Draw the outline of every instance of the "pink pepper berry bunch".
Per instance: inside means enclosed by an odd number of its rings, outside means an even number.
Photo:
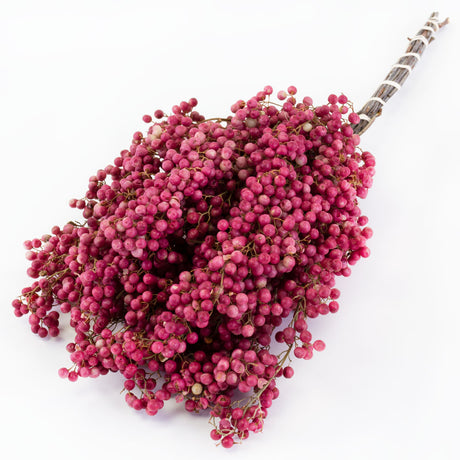
[[[13,303],[16,316],[28,315],[31,331],[42,337],[59,335],[59,313],[68,314],[76,337],[67,346],[72,366],[59,370],[59,375],[72,381],[118,371],[123,376],[126,403],[153,416],[173,397],[190,412],[209,410],[214,427],[210,436],[227,448],[252,433],[261,431],[270,406],[279,395],[277,378],[292,378],[294,371],[290,364],[293,357],[307,360],[325,347],[324,342],[313,339],[307,325],[312,318],[337,312],[339,292],[335,287],[336,276],[350,276],[350,266],[370,254],[365,242],[373,235],[358,205],[358,198],[365,198],[374,174],[375,158],[358,147],[359,139],[351,127],[360,120],[345,96],[330,95],[327,104],[315,107],[309,96],[297,101],[295,86],[277,94],[278,102],[271,102],[272,87],[267,86],[253,98],[235,102],[228,117],[207,119],[195,110],[196,98],[173,107],[170,116],[159,110],[142,118],[149,126],[146,134],[135,132],[129,150],[123,150],[113,163],[91,175],[85,198],[71,200],[69,205],[82,211],[84,223],[70,222],[61,227],[52,227],[51,234],[25,242],[30,266],[26,273],[35,280]],[[280,355],[270,351],[274,340],[284,347]]]

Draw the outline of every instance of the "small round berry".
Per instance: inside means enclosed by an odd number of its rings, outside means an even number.
[[[229,436],[225,436],[222,440],[222,446],[225,448],[230,448],[234,445],[234,441],[232,437],[228,435]]]
[[[264,87],[264,91],[267,95],[271,95],[273,92],[273,88],[270,86],[268,85]]]
[[[221,439],[222,437],[223,436],[219,434],[216,429],[214,429],[210,432],[210,436],[213,440],[217,441]]]
[[[197,396],[201,394],[203,390],[203,386],[199,383],[196,383],[192,385],[191,390],[192,393]]]
[[[360,118],[359,115],[353,112],[349,114],[348,117],[349,122],[353,124],[358,124],[360,122]]]
[[[59,377],[64,378],[68,378],[69,374],[69,372],[67,368],[60,368],[58,371],[58,373]]]
[[[283,90],[284,91],[279,91],[277,94],[277,98],[280,100],[284,100],[288,96],[287,92]]]
[[[325,345],[324,341],[320,340],[315,340],[317,341],[313,342],[313,348],[317,351],[323,351],[325,349]]]
[[[283,376],[286,378],[292,378],[294,374],[294,369],[290,366],[286,366],[283,370]]]

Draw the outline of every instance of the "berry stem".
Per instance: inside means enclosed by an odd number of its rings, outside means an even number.
[[[435,39],[435,33],[449,22],[448,17],[440,23],[437,12],[433,12],[422,28],[417,33],[413,38],[409,38],[410,42],[405,52],[392,67],[384,80],[363,107],[357,112],[361,119],[359,123],[352,125],[354,133],[360,135],[370,127],[377,117],[381,115],[384,104],[398,91],[409,75],[419,60],[426,47]]]

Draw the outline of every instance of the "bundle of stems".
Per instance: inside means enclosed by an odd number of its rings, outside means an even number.
[[[389,99],[396,94],[408,77],[413,69],[420,59],[427,46],[435,39],[435,34],[450,21],[447,18],[440,23],[438,12],[433,12],[424,25],[416,34],[413,38],[409,38],[409,44],[405,52],[391,68],[383,81],[369,99],[358,112],[361,119],[359,123],[354,125],[353,129],[356,134],[360,135],[366,131],[381,114],[384,106]]]

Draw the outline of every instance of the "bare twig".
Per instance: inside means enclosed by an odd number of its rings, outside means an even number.
[[[433,12],[425,24],[410,41],[405,53],[392,67],[382,83],[370,98],[358,112],[361,120],[358,124],[353,125],[354,132],[359,135],[365,132],[369,127],[381,113],[384,105],[401,87],[420,58],[428,44],[434,40],[434,36],[437,31],[448,23],[448,17],[442,22],[439,21],[437,12]]]

